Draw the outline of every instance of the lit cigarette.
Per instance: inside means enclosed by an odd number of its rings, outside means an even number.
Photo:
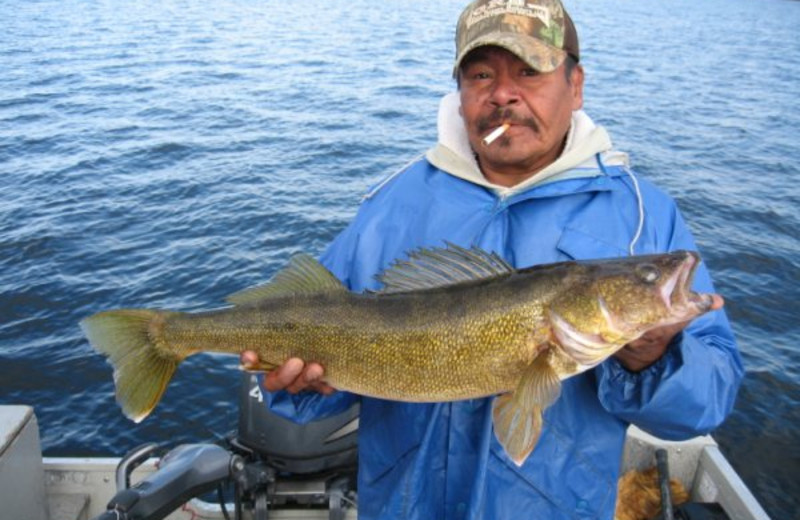
[[[484,145],[488,146],[503,134],[510,128],[510,123],[505,123],[500,126],[496,128],[483,139]]]

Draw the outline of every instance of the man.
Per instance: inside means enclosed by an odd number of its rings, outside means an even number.
[[[582,112],[584,77],[574,25],[558,0],[477,0],[464,9],[457,26],[455,74],[460,89],[442,100],[439,116],[439,143],[422,158],[369,192],[356,217],[322,256],[322,262],[354,292],[377,288],[374,275],[413,249],[450,242],[497,252],[516,268],[564,260],[643,254],[697,248],[672,199],[629,171],[626,155],[612,150],[608,135]],[[360,398],[359,467],[359,517],[366,519],[423,519],[612,518],[625,431],[630,422],[662,438],[681,439],[706,433],[721,423],[732,407],[743,369],[719,298],[714,311],[688,324],[660,329],[630,345],[594,369],[564,381],[560,398],[544,414],[544,430],[534,451],[520,468],[507,457],[492,433],[491,398],[431,404],[389,402],[335,391],[324,383],[324,367],[293,358],[265,377],[269,406],[278,413],[302,422],[339,412]],[[696,274],[695,290],[713,292],[707,271],[702,266]],[[254,353],[243,354],[244,364],[257,363]],[[491,134],[501,134],[489,144],[484,139]]]

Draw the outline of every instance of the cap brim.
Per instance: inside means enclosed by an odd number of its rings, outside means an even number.
[[[523,34],[503,32],[491,32],[473,41],[457,56],[453,71],[454,78],[458,73],[459,67],[464,58],[475,49],[485,46],[495,46],[503,48],[514,54],[537,71],[547,73],[554,71],[563,63],[567,55],[566,51],[547,44],[538,39]]]

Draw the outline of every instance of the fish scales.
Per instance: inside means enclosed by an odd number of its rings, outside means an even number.
[[[249,307],[195,314],[174,314],[166,318],[164,326],[165,341],[187,355],[204,351],[227,352],[256,351],[263,362],[278,365],[291,356],[321,363],[326,369],[326,380],[335,387],[374,397],[412,401],[434,401],[473,398],[511,389],[522,371],[535,356],[536,337],[550,332],[540,329],[535,336],[531,324],[541,321],[543,306],[526,298],[514,297],[515,291],[479,284],[471,286],[450,288],[424,295],[410,294],[380,296],[345,293],[332,295],[278,299]],[[454,299],[462,299],[463,305],[454,304]]]

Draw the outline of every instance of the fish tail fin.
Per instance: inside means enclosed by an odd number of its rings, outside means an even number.
[[[93,348],[106,356],[113,367],[117,401],[127,417],[138,423],[144,419],[155,407],[161,398],[178,365],[184,357],[167,348],[163,338],[164,319],[169,313],[143,309],[141,310],[117,310],[98,313],[81,321],[80,325]]]

